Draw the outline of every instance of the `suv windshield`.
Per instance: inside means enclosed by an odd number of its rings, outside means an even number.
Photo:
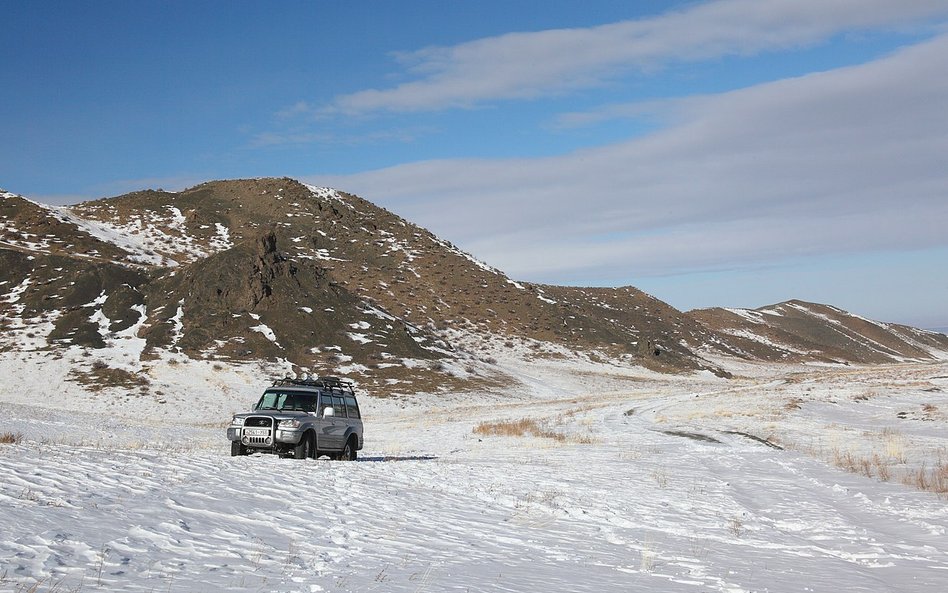
[[[316,394],[290,391],[266,391],[257,404],[255,410],[287,410],[311,412],[315,412],[317,408],[317,399]]]

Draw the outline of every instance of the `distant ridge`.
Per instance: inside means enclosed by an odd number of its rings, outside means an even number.
[[[729,342],[737,347],[741,356],[775,361],[877,364],[932,359],[940,352],[948,350],[948,335],[901,325],[876,322],[831,306],[795,300],[755,309],[735,309],[715,308],[692,311],[690,315],[710,329],[726,336]]]

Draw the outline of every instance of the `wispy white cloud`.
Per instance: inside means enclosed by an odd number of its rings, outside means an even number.
[[[282,119],[286,119],[311,113],[314,109],[312,105],[304,101],[299,101],[281,110],[276,113],[277,118]]]
[[[249,148],[263,148],[277,146],[308,144],[327,144],[333,141],[337,136],[325,133],[296,130],[285,132],[263,132],[255,134],[251,139],[249,143]]]
[[[416,126],[403,128],[381,129],[370,132],[341,134],[326,132],[316,132],[304,130],[295,130],[280,132],[261,132],[252,137],[248,146],[252,148],[261,148],[313,144],[343,146],[356,146],[380,142],[386,142],[409,143],[415,141],[419,136],[432,133],[434,128],[427,126]]]
[[[676,62],[705,60],[728,55],[745,55],[813,44],[843,32],[873,28],[898,27],[932,16],[948,16],[948,7],[943,0],[913,0],[901,2],[881,0],[717,0],[650,18],[590,27],[507,34],[446,47],[431,47],[395,55],[409,80],[391,88],[369,89],[337,97],[331,105],[320,108],[324,112],[355,114],[379,111],[420,111],[473,106],[490,100],[531,98],[600,84],[627,70],[650,70]],[[287,111],[313,111],[312,107],[301,102]]]
[[[447,160],[421,162],[348,176],[312,178],[316,182],[356,192],[438,232],[513,275],[525,279],[588,278],[626,280],[634,276],[751,265],[786,257],[885,249],[916,249],[948,244],[944,223],[948,218],[948,171],[943,162],[948,150],[948,76],[948,35],[943,35],[871,63],[675,103],[676,117],[668,128],[629,141],[555,157],[529,159]]]

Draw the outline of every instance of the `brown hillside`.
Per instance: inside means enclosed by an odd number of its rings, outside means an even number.
[[[948,350],[948,336],[869,321],[831,307],[794,301],[756,310],[712,309],[684,313],[634,288],[580,288],[518,283],[425,230],[356,196],[283,178],[208,182],[180,192],[147,190],[69,207],[49,207],[0,191],[0,268],[2,348],[50,350],[79,347],[98,364],[79,378],[145,388],[146,380],[133,375],[154,362],[182,357],[239,363],[264,361],[301,372],[350,375],[380,393],[484,386],[505,380],[495,362],[502,352],[529,357],[576,357],[621,366],[644,366],[667,373],[705,369],[727,375],[707,360],[734,355],[748,360],[876,363],[930,358],[932,350]],[[95,351],[118,353],[141,360],[123,362],[124,374],[110,371],[108,356],[95,357]]]
[[[515,336],[564,344],[575,349],[604,348],[612,355],[622,355],[667,370],[700,368],[706,365],[681,343],[681,324],[688,324],[689,344],[700,343],[702,328],[656,299],[632,298],[633,290],[617,293],[625,302],[613,306],[629,308],[625,314],[608,316],[619,321],[607,321],[602,308],[575,289],[562,289],[557,299],[542,296],[547,288],[517,283],[426,231],[356,196],[322,188],[314,188],[287,178],[208,182],[174,195],[166,192],[138,192],[74,207],[74,213],[139,233],[155,253],[180,263],[195,261],[263,229],[273,228],[279,231],[281,248],[293,262],[310,261],[324,270],[326,280],[398,318],[410,326],[435,331],[450,329],[488,336]],[[655,350],[639,345],[639,331],[630,331],[633,322],[646,328],[645,342],[655,342],[668,355],[656,361]],[[666,315],[652,318],[649,307]]]

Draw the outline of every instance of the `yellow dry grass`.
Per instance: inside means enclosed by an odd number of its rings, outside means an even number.
[[[550,439],[559,443],[570,442],[588,444],[594,442],[590,436],[582,436],[568,435],[555,429],[549,421],[542,421],[532,418],[521,418],[519,419],[507,420],[492,422],[481,422],[474,427],[473,433],[482,436],[495,436],[518,437],[533,436],[533,437]]]

